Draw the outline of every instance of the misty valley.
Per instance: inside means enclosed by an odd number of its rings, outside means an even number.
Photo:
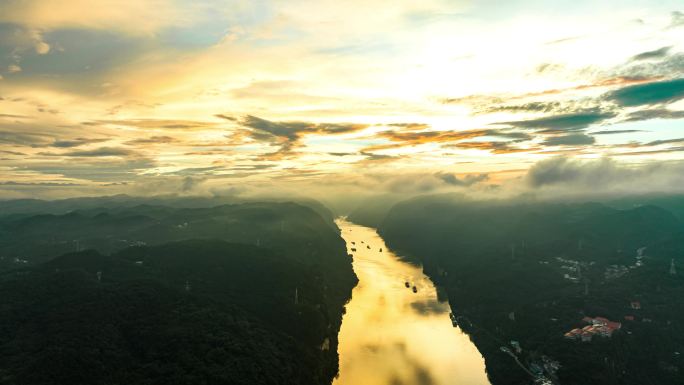
[[[419,0],[0,0],[0,385],[684,385],[684,0]]]
[[[0,384],[495,384],[675,384],[684,380],[684,278],[684,196],[631,196],[599,201],[542,202],[523,199],[477,200],[458,194],[422,195],[395,202],[389,197],[372,197],[348,212],[335,212],[315,200],[239,200],[167,197],[143,198],[120,196],[49,201],[9,200],[0,203]]]

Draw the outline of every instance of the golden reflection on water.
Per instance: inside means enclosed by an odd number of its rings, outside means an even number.
[[[348,252],[354,255],[353,267],[360,281],[353,291],[351,300],[347,305],[339,337],[340,372],[333,385],[402,385],[453,384],[472,385],[489,384],[485,372],[484,361],[480,353],[465,334],[451,325],[448,303],[438,301],[435,286],[422,272],[421,268],[401,261],[389,250],[374,229],[356,225],[343,220],[338,220],[338,225],[347,244]],[[406,280],[417,287],[417,294],[405,286]]]

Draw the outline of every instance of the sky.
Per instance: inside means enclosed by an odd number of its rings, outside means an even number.
[[[330,194],[365,192],[416,193],[461,190],[489,193],[502,190],[521,192],[539,189],[647,191],[684,189],[684,10],[681,1],[461,1],[445,0],[253,1],[109,0],[0,0],[0,198],[58,198],[83,195],[230,194],[251,190]]]

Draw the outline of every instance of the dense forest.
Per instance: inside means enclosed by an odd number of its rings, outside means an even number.
[[[230,202],[213,198],[172,198],[155,200],[119,196],[55,201],[0,201],[0,347],[0,384],[329,384],[338,371],[338,336],[344,307],[357,280],[331,212],[317,202]],[[485,357],[488,375],[494,385],[531,383],[542,378],[565,385],[606,384],[670,384],[684,380],[684,306],[679,299],[684,296],[684,197],[672,196],[630,197],[592,202],[475,201],[460,195],[434,195],[398,202],[387,196],[370,199],[349,216],[352,221],[377,227],[389,246],[410,261],[423,265],[425,271],[448,296],[455,319]],[[596,337],[590,343],[564,338],[567,331],[587,325],[583,317],[605,317],[622,325],[611,337]],[[549,370],[549,362],[560,364]]]
[[[185,207],[141,204],[126,201],[65,212],[60,201],[43,213],[15,211],[0,218],[0,255],[5,263],[0,278],[0,383],[7,384],[329,384],[337,371],[337,337],[344,308],[356,280],[344,243],[329,214],[318,204],[314,209],[295,203],[259,202],[225,204],[215,207]]]
[[[478,202],[456,195],[422,196],[393,206],[381,221],[379,230],[390,247],[423,266],[427,274],[448,293],[450,303],[462,329],[468,333],[485,358],[489,377],[493,384],[529,384],[537,374],[564,385],[603,384],[670,384],[684,382],[684,303],[684,226],[681,220],[682,197],[627,198],[601,203],[540,203],[505,201]],[[581,318],[602,316],[622,324],[612,337],[601,337],[585,342],[563,338],[566,332],[586,325]],[[522,349],[515,356],[528,371],[523,370],[505,350],[512,351],[511,340]],[[555,361],[560,364],[560,369],[547,371],[544,364]]]

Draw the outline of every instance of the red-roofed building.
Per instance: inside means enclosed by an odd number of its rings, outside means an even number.
[[[607,326],[599,326],[595,328],[596,332],[596,333],[604,337],[611,337],[614,330],[614,329],[611,328]]]
[[[621,323],[612,321],[604,317],[597,317],[593,318],[589,317],[585,317],[581,320],[589,324],[580,329],[574,329],[564,334],[564,337],[568,339],[577,339],[578,337],[584,342],[589,342],[595,334],[604,337],[611,337],[614,331],[621,329]]]
[[[581,335],[581,341],[584,342],[589,342],[592,340],[593,334],[590,332],[583,332]]]

